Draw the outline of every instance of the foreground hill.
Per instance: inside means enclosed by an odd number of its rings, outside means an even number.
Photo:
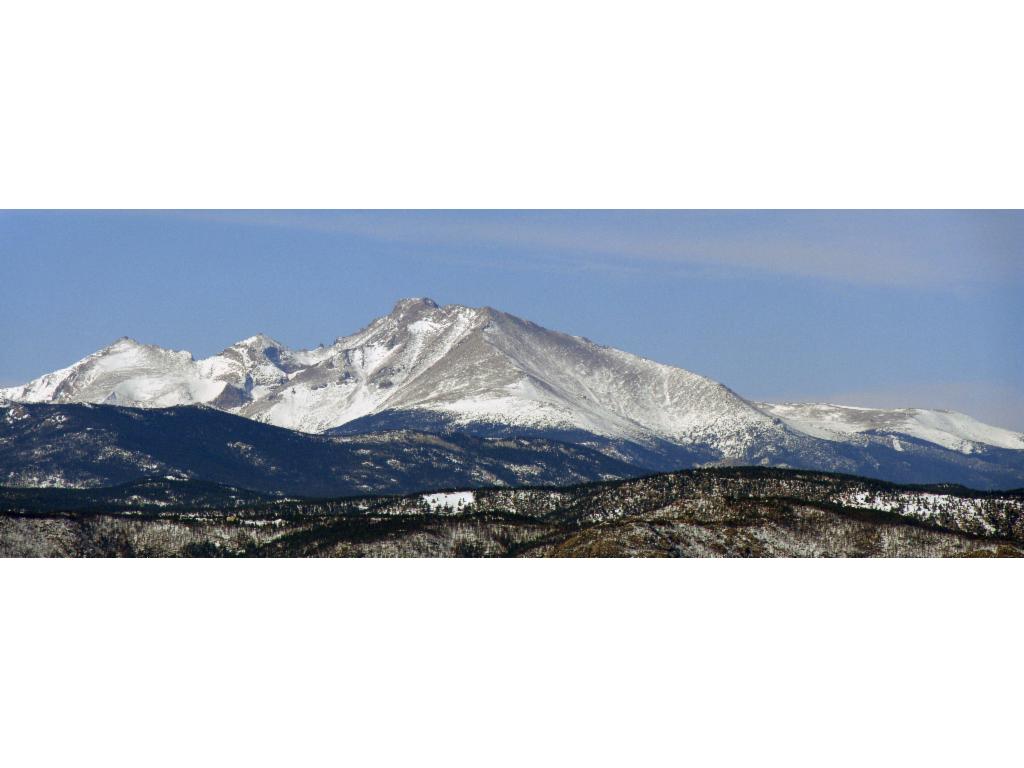
[[[465,487],[536,484],[568,484],[637,475],[639,469],[589,448],[539,439],[484,439],[462,434],[443,436],[404,430],[352,437],[310,435],[263,424],[205,407],[138,409],[105,406],[17,404],[0,408],[0,485],[27,487],[99,487],[135,481],[155,475],[204,481],[269,493],[326,496],[397,493],[459,485]]]
[[[976,487],[992,488],[1024,486],[1024,434],[979,423],[964,414],[916,409],[885,411],[816,404],[754,403],[710,378],[549,329],[495,309],[439,305],[428,299],[407,299],[360,331],[313,350],[292,350],[262,334],[250,337],[205,360],[124,338],[72,365],[21,386],[0,390],[0,401],[48,404],[90,403],[142,408],[166,408],[201,404],[263,423],[312,434],[355,435],[397,430],[572,442],[649,472],[707,465],[764,465],[847,472],[899,482],[959,482]]]
[[[565,488],[497,489],[420,493],[401,497],[369,497],[328,500],[280,498],[189,481],[154,479],[110,489],[0,489],[0,556],[92,556],[477,557],[891,557],[1024,556],[1024,492],[982,493],[955,486],[907,487],[840,475],[770,469],[738,468],[698,470]]]

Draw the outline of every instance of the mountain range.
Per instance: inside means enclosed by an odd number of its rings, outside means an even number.
[[[584,479],[599,479],[714,465],[759,465],[844,472],[904,483],[954,482],[982,489],[1024,486],[1024,434],[987,425],[961,413],[923,409],[871,409],[820,403],[766,403],[749,400],[710,378],[545,328],[496,309],[437,304],[429,299],[406,299],[358,332],[316,349],[292,350],[264,335],[252,336],[205,360],[124,338],[70,366],[20,386],[0,390],[0,424],[15,427],[14,407],[54,427],[55,420],[23,407],[106,406],[115,414],[191,409],[207,422],[227,413],[240,421],[214,428],[216,445],[238,442],[227,435],[249,423],[269,430],[256,443],[292,440],[308,445],[333,445],[356,436],[391,435],[391,442],[426,434],[460,439],[540,441],[530,447],[549,453],[555,444],[571,447]],[[7,431],[0,446],[12,456],[0,468],[8,484],[52,472],[60,463],[59,453],[50,452],[52,463],[33,476],[32,456],[16,450],[30,438]],[[236,476],[208,477],[198,456],[191,464],[186,456],[173,467],[198,479],[237,484]],[[132,417],[116,416],[105,434],[116,435]],[[145,438],[138,437],[131,450],[146,454]],[[369,483],[376,492],[388,483]],[[519,482],[514,474],[500,482]]]

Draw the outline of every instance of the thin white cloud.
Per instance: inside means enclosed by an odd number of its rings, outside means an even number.
[[[509,266],[498,261],[488,249],[515,249],[526,257],[542,257],[547,266],[555,264],[574,269],[692,268],[716,276],[776,274],[867,284],[958,288],[1024,274],[1024,240],[1001,232],[1006,220],[980,214],[976,240],[963,236],[945,239],[937,234],[922,242],[891,226],[895,214],[889,214],[887,225],[872,229],[872,216],[864,216],[846,226],[824,225],[781,211],[778,226],[771,226],[771,214],[765,214],[766,228],[745,226],[734,232],[720,226],[711,234],[699,231],[708,227],[690,227],[687,214],[608,212],[596,216],[569,212],[471,213],[415,211],[403,212],[278,212],[235,212],[202,214],[215,220],[349,235],[389,243],[452,250],[450,257],[460,256],[488,266]],[[1024,216],[1012,226],[1024,236]],[[521,266],[544,267],[538,260]]]

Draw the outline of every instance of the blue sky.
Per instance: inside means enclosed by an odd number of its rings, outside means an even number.
[[[72,362],[124,335],[204,356],[260,331],[292,346],[309,347],[354,331],[407,296],[428,296],[442,303],[494,306],[540,323],[713,377],[751,399],[811,399],[869,405],[947,407],[1002,425],[1024,430],[1024,213],[1014,212],[2,212],[0,217],[0,385],[20,383]]]

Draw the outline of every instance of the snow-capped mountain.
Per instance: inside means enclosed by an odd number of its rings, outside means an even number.
[[[315,434],[388,411],[422,411],[444,416],[458,426],[480,421],[543,429],[579,430],[611,438],[642,440],[654,438],[683,443],[714,441],[726,456],[738,456],[762,432],[779,431],[778,422],[720,384],[698,375],[546,329],[496,310],[437,305],[427,298],[400,301],[392,313],[330,346],[308,351],[291,351],[266,336],[253,336],[210,358],[195,361],[189,353],[168,351],[124,338],[73,365],[1,394],[15,402],[87,403],[142,407],[163,407],[204,403],[267,423]]]
[[[457,430],[484,436],[517,435],[560,439],[585,444],[642,467],[661,470],[711,463],[788,465],[865,474],[901,481],[932,479],[979,483],[991,471],[1003,479],[1006,461],[1013,465],[1003,483],[1024,485],[1024,435],[985,425],[961,414],[920,410],[884,411],[815,404],[779,405],[750,402],[721,384],[691,372],[546,329],[495,309],[436,304],[428,299],[407,299],[360,331],[317,349],[293,351],[263,335],[250,337],[205,360],[123,339],[75,364],[22,386],[0,391],[0,398],[18,402],[107,404],[143,408],[203,404],[262,422],[307,433],[360,433],[392,428]],[[946,472],[951,462],[960,469]]]

